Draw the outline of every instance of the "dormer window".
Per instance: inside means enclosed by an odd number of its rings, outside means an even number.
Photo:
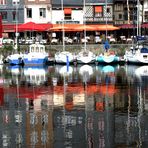
[[[19,5],[20,1],[21,0],[12,0],[13,5]]]

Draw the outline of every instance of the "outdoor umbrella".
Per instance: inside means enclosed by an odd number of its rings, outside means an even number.
[[[85,31],[83,30],[90,31],[96,31],[96,26],[90,25],[79,25],[80,26],[76,26],[74,29],[74,30],[79,31]]]
[[[54,26],[49,29],[49,31],[62,31],[63,29],[66,30],[69,28],[63,25],[57,25],[59,26]]]
[[[18,26],[18,32],[29,31],[45,31],[45,28],[41,25],[37,24],[33,22],[28,22],[24,24]]]
[[[107,25],[109,24],[105,25],[97,25],[97,29],[98,31],[102,31],[109,30],[107,31],[119,30],[121,28],[111,25]]]
[[[61,30],[68,31],[76,31],[74,29],[74,25],[72,24],[63,24],[65,25],[59,24],[53,24],[53,26],[47,30],[50,31],[63,31]]]

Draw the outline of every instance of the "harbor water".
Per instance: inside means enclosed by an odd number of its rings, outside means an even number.
[[[135,148],[148,148],[148,66],[125,65],[123,65],[71,65],[60,65],[25,67],[1,65],[0,70],[0,147],[14,148],[18,147],[27,148],[79,148]]]

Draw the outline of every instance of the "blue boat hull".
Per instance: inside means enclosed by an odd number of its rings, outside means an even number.
[[[107,56],[109,57],[103,56],[98,56],[96,59],[97,62],[100,63],[108,64],[109,63],[116,63],[120,61],[120,58],[117,56]]]
[[[23,63],[24,62],[20,59],[10,60],[9,58],[8,63],[11,65],[22,65]]]
[[[30,60],[31,59],[25,58],[22,60],[24,61],[24,65],[42,65],[46,64],[47,60],[47,58],[40,59],[38,58],[39,59],[35,58]]]

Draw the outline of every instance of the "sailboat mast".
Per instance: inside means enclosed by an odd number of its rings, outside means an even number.
[[[107,41],[108,32],[107,31],[107,0],[105,0],[106,13],[106,37],[105,37]]]
[[[128,24],[130,24],[130,13],[129,4],[129,0],[127,0],[127,6],[128,18]]]
[[[140,35],[141,37],[141,7],[140,2],[141,1],[137,0],[137,36],[139,36]]]
[[[15,26],[16,24],[16,28],[15,37],[16,37],[15,40],[15,50],[19,49],[18,48],[18,5],[17,1],[15,5],[16,11],[15,9],[16,13],[15,18],[15,24],[16,22]]]
[[[85,15],[86,11],[85,0],[83,0],[83,25],[85,26],[86,25],[86,21],[84,20],[86,20]],[[84,50],[86,50],[86,40],[85,42],[86,38],[86,27],[84,27]]]
[[[63,51],[65,51],[65,36],[64,23],[64,5],[63,7],[64,3],[63,5],[63,0],[61,0],[61,8],[63,13],[62,24],[62,36],[63,40],[62,38],[63,46]]]

